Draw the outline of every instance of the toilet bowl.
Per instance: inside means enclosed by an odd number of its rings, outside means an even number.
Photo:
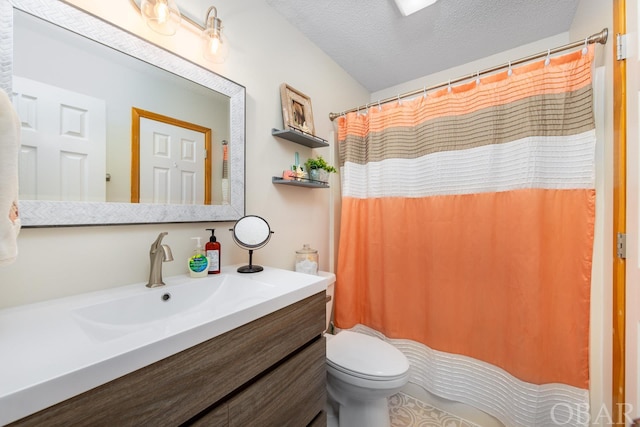
[[[409,380],[409,363],[405,355],[392,345],[376,337],[346,330],[334,335],[325,334],[328,402],[329,407],[336,410],[340,427],[390,427],[388,398],[399,391]],[[327,302],[327,320],[330,320],[333,298]],[[333,297],[333,282],[329,282],[326,294]]]

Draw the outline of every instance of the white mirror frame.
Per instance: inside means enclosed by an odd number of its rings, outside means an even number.
[[[24,200],[19,202],[22,227],[160,223],[234,221],[244,216],[245,210],[245,107],[246,88],[240,85],[139,38],[59,0],[0,0],[0,88],[12,95],[13,27],[14,8],[25,12],[154,65],[230,97],[230,146],[229,150],[230,188],[230,205],[170,205],[117,203],[111,202],[69,202]]]

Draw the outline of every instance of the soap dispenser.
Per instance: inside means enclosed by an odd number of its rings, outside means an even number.
[[[221,244],[217,240],[214,234],[216,229],[206,229],[211,231],[211,235],[209,239],[205,246],[206,255],[209,260],[208,274],[220,274],[220,268]]]
[[[192,239],[197,241],[196,246],[191,257],[189,258],[187,263],[189,271],[190,276],[195,278],[207,276],[209,264],[209,260],[205,254],[201,244],[201,237],[193,237]]]

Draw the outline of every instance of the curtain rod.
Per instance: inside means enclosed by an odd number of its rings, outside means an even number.
[[[489,74],[516,65],[528,62],[567,50],[582,46],[582,45],[595,43],[606,44],[608,37],[608,29],[604,28],[600,33],[593,34],[585,39],[532,55],[508,62],[508,63],[496,66],[445,82],[431,86],[398,95],[373,102],[338,113],[330,113],[328,118],[332,121],[344,114],[361,110],[365,110],[374,105],[382,104],[413,96],[468,80],[475,79],[482,75]]]

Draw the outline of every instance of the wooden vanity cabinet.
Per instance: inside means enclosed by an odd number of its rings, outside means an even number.
[[[324,407],[325,395],[318,384],[324,388],[326,372],[324,367],[325,359],[325,346],[324,337],[315,341],[298,353],[263,376],[249,387],[231,398],[222,405],[187,424],[194,426],[223,426],[234,427],[259,426],[308,426]]]
[[[325,292],[321,292],[233,330],[15,422],[12,426],[68,425],[81,426],[139,426],[143,425],[164,426],[192,425],[197,426],[289,426],[326,425],[324,406],[326,397],[325,342],[322,333],[325,327]]]

